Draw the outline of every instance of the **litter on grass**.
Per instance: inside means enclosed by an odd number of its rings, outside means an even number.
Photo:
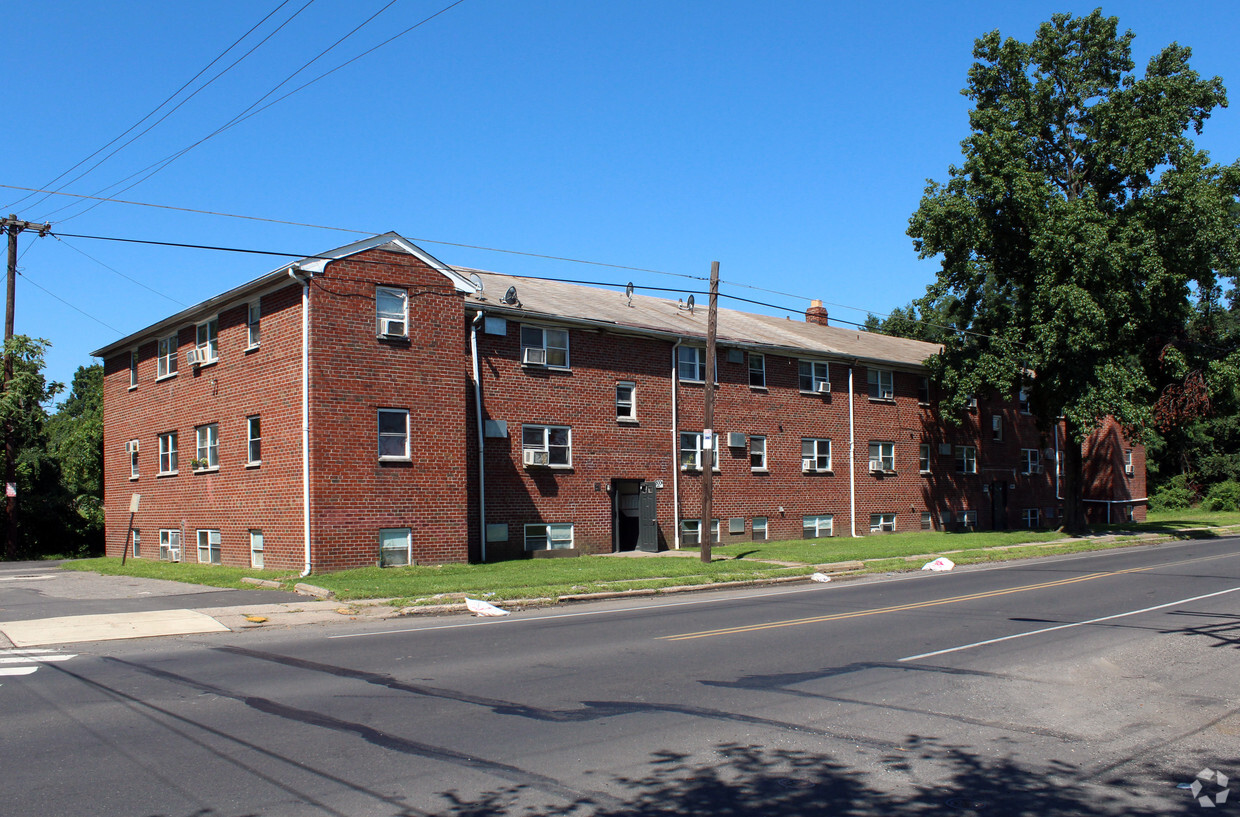
[[[500,608],[485,601],[466,597],[465,602],[468,610],[479,616],[488,616],[492,617],[510,615],[509,611]]]
[[[921,570],[942,571],[951,571],[955,566],[954,562],[945,557],[939,557],[923,566]]]
[[[817,582],[826,583],[831,581],[830,576],[820,572],[815,572],[810,576],[811,580]]]

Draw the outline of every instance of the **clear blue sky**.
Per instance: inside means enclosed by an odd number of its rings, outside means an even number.
[[[517,274],[702,289],[703,282],[435,244],[453,242],[705,276],[713,259],[721,262],[722,291],[801,309],[814,297],[827,300],[832,318],[857,321],[920,297],[938,266],[918,260],[904,231],[928,178],[943,180],[967,132],[964,84],[974,38],[993,29],[1026,41],[1054,11],[1089,12],[1095,3],[987,2],[893,3],[465,0],[424,25],[205,142],[131,190],[113,184],[209,135],[381,7],[386,0],[317,0],[236,66],[130,145],[63,190],[176,206],[373,232],[397,230],[446,262]],[[0,184],[41,188],[145,116],[277,6],[279,2],[65,2],[7,6],[1,55],[6,149]],[[22,235],[16,331],[52,341],[47,376],[66,383],[96,348],[279,266],[279,258],[67,238],[63,241]],[[23,194],[0,188],[4,210],[63,232],[310,254],[352,241],[357,234],[107,203],[93,208],[63,196],[13,203]],[[1216,112],[1197,141],[1222,163],[1240,158],[1240,3],[1117,2],[1102,7],[1134,32],[1137,67],[1172,40],[1192,47],[1195,70],[1228,83],[1238,106]],[[400,0],[268,99],[273,99],[447,6],[452,0]],[[258,42],[307,1],[292,0],[178,97],[177,102]],[[767,287],[797,298],[758,293],[735,284]]]

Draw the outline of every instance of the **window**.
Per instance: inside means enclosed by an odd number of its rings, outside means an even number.
[[[255,301],[248,304],[247,313],[247,334],[248,348],[252,349],[260,346],[260,322],[261,316],[260,301]]]
[[[522,430],[522,442],[524,459],[527,465],[571,466],[571,431],[570,427],[530,425],[523,425]]]
[[[132,530],[131,542],[132,540],[131,556],[135,558],[140,558],[141,554],[141,537],[140,530],[136,528]]]
[[[876,471],[893,472],[895,468],[894,442],[869,442],[869,470]]]
[[[160,554],[159,558],[164,561],[170,561],[179,562],[181,558],[181,535],[180,530],[160,529]]]
[[[173,474],[178,472],[177,442],[177,431],[159,434],[159,474]]]
[[[923,376],[918,379],[918,388],[917,397],[919,404],[926,405],[930,404],[930,381],[928,377]]]
[[[521,345],[522,355],[521,360],[522,364],[564,368],[569,366],[568,348],[569,344],[568,330],[524,325],[521,328]]]
[[[260,569],[264,567],[264,547],[263,534],[261,530],[249,530],[251,566]]]
[[[130,480],[139,478],[139,441],[136,439],[130,441],[126,447],[129,454],[131,470]]]
[[[218,359],[218,318],[213,318],[196,326],[196,348],[199,354],[199,362],[212,363]]]
[[[380,461],[396,461],[409,459],[409,440],[408,427],[409,411],[401,409],[379,409],[377,414],[378,424],[378,453]]]
[[[1002,441],[1003,437],[1003,427],[1001,415],[995,414],[992,417],[991,427],[992,425],[992,437],[993,441]]]
[[[767,471],[766,436],[750,435],[750,452],[751,470],[756,471]]]
[[[890,370],[869,368],[868,373],[869,399],[886,400],[894,399],[894,373]]]
[[[751,351],[748,356],[749,382],[751,388],[765,388],[765,356]]]
[[[379,337],[403,338],[408,336],[407,308],[408,300],[407,292],[403,289],[383,287],[376,287],[376,332]]]
[[[958,473],[972,474],[977,473],[976,447],[972,446],[956,446],[956,469]]]
[[[921,513],[920,525],[922,530],[933,530],[933,517],[932,513],[927,511]]]
[[[635,392],[635,383],[627,381],[621,381],[616,384],[616,412],[617,420],[626,421],[636,421]]]
[[[977,525],[977,510],[965,510],[960,515],[960,526],[962,529],[975,530]]]
[[[752,541],[765,541],[768,537],[768,521],[766,517],[754,517],[752,521]]]
[[[1036,449],[1021,449],[1022,473],[1027,475],[1042,473],[1042,466],[1040,460],[1040,452]]]
[[[701,521],[697,519],[681,519],[681,546],[701,546]],[[713,519],[711,523],[711,543],[719,543],[720,523],[718,519]]]
[[[194,468],[198,470],[218,468],[218,424],[211,424],[197,427],[196,432],[197,442]]]
[[[129,389],[135,389],[138,384],[138,352],[135,350],[130,352],[129,369]]]
[[[379,530],[379,567],[405,566],[411,564],[411,528],[388,528]]]
[[[931,445],[923,443],[919,447],[919,472],[923,474],[929,473],[931,469],[930,465],[931,459]]]
[[[978,399],[976,395],[971,394],[966,397],[966,410],[976,410],[978,407]]]
[[[705,382],[706,354],[705,349],[701,347],[681,346],[677,349],[678,369],[679,381],[700,382]]]
[[[574,544],[574,525],[570,523],[540,524],[525,524],[525,551],[573,549]]]
[[[892,513],[886,513],[882,514],[871,514],[870,521],[870,533],[886,533],[895,532],[896,528],[896,514]]]
[[[812,539],[830,537],[833,535],[833,516],[829,514],[825,515],[811,515],[803,516],[803,538],[808,539]]]
[[[171,376],[176,374],[177,368],[178,337],[174,334],[158,341],[157,379]]]
[[[827,472],[831,470],[831,444],[829,439],[819,438],[802,438],[802,472]]]
[[[1031,414],[1031,407],[1028,390],[1023,388],[1019,391],[1019,411],[1024,414]]]
[[[1128,449],[1124,451],[1124,466],[1125,474],[1130,477],[1134,476],[1135,470],[1134,472],[1133,454],[1132,450]]]
[[[682,470],[701,470],[702,464],[702,432],[682,432],[680,434],[680,462]],[[712,461],[714,469],[718,470],[718,445],[712,447]]]
[[[247,416],[247,465],[257,465],[261,463],[261,429],[260,416]]]
[[[827,362],[800,360],[798,364],[798,374],[799,390],[803,392],[830,392],[830,386]]]
[[[203,564],[221,564],[221,535],[219,530],[199,529],[197,533],[197,547],[198,563]]]
[[[1025,528],[1034,529],[1039,528],[1041,523],[1040,514],[1040,509],[1036,508],[1027,508],[1022,510],[1022,521]]]

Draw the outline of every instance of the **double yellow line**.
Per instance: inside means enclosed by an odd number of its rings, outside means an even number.
[[[681,641],[746,633],[778,628],[796,626],[908,611],[1057,587],[1109,577],[1224,557],[1232,554],[1226,554],[1221,556],[1211,556],[1139,568],[1091,573],[1077,577],[990,591],[969,594],[934,600],[818,616],[717,629],[660,637],[658,640]]]

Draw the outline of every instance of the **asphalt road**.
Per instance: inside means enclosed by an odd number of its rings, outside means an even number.
[[[1206,767],[1240,779],[1240,556],[1238,539],[1219,539],[930,574],[532,611],[502,619],[442,618],[77,645],[46,654],[54,659],[27,675],[0,678],[3,739],[0,814],[223,816],[258,815],[584,814],[649,815],[1153,815],[1198,813],[1201,807],[1185,785]],[[1240,813],[1240,783],[1231,782],[1232,798],[1212,814]],[[1213,777],[1200,796],[1223,791]]]

